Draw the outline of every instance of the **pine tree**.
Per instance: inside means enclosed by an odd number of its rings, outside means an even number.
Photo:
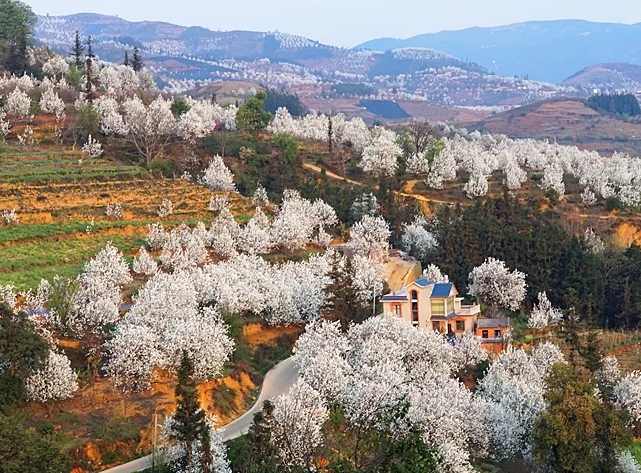
[[[199,403],[196,384],[194,380],[194,369],[193,364],[186,351],[183,351],[180,367],[178,371],[178,381],[175,389],[175,393],[177,401],[177,408],[173,418],[173,440],[183,445],[186,453],[184,458],[179,461],[184,467],[192,464],[194,453],[192,450],[194,443],[198,440],[203,438],[203,431],[209,430],[206,421],[204,411],[200,408]]]
[[[128,51],[125,51],[125,53],[123,65],[127,66],[131,65],[129,63],[129,60]]]
[[[84,47],[82,43],[79,31],[75,31],[75,39],[73,47],[71,53],[74,60],[74,65],[79,71],[83,65]]]
[[[333,258],[332,262],[332,268],[329,275],[333,281],[329,289],[329,295],[326,306],[326,312],[329,319],[340,321],[342,330],[346,331],[349,327],[351,323],[360,323],[369,317],[370,313],[369,309],[365,309],[359,304],[355,303],[357,296],[352,283],[352,264],[350,258],[345,258],[343,264],[343,259],[340,254],[336,253]]]
[[[263,405],[263,409],[254,416],[253,422],[248,432],[247,437],[249,448],[248,456],[250,460],[246,466],[246,473],[275,473],[279,472],[276,452],[271,443],[271,425],[273,417],[274,405],[269,401],[265,401]]]
[[[132,65],[134,71],[138,72],[142,70],[144,64],[143,63],[142,57],[140,51],[138,47],[135,47],[133,52]]]

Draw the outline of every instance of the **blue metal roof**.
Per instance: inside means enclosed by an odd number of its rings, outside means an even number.
[[[381,300],[384,301],[407,301],[407,297],[405,296],[387,295],[388,296],[383,296]]]
[[[426,278],[420,278],[415,281],[415,283],[418,285],[422,287],[426,287],[433,283]]]
[[[431,297],[449,297],[453,287],[453,283],[436,283],[432,291]]]

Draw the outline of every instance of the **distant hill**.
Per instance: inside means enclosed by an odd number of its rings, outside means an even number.
[[[371,40],[356,47],[362,49],[385,51],[407,47],[431,48],[483,66],[489,70],[501,75],[527,76],[531,79],[559,83],[579,70],[595,64],[610,63],[627,63],[641,65],[641,24],[630,25],[592,22],[576,20],[529,22],[497,27],[475,28],[421,35],[406,39],[384,38]]]
[[[564,85],[572,86],[592,91],[610,92],[627,91],[641,95],[641,65],[628,64],[622,63],[612,63],[608,64],[599,64],[591,66],[585,68],[563,81]]]
[[[35,32],[37,39],[54,47],[70,49],[76,29],[84,36],[92,35],[96,41],[96,51],[103,58],[109,60],[121,60],[123,49],[138,45],[153,54],[165,56],[196,56],[202,59],[220,59],[227,58],[250,59],[267,58],[275,60],[289,60],[293,61],[330,56],[339,49],[303,37],[274,32],[228,31],[221,32],[199,27],[186,27],[163,22],[146,21],[134,22],[111,16],[87,13],[65,16],[39,16]]]
[[[531,138],[555,140],[563,144],[576,145],[585,149],[592,149],[600,152],[611,153],[615,151],[626,152],[636,155],[641,155],[641,123],[623,120],[609,114],[601,113],[587,106],[583,100],[565,99],[555,99],[517,108],[493,115],[468,127],[518,138]]]
[[[165,92],[182,93],[221,82],[248,82],[274,89],[288,89],[301,95],[322,96],[328,98],[360,98],[398,101],[426,101],[433,105],[448,106],[514,106],[560,96],[589,96],[574,88],[491,73],[493,68],[471,60],[469,55],[457,55],[446,49],[415,46],[394,48],[384,52],[341,48],[323,44],[307,38],[278,32],[232,31],[214,31],[200,27],[189,27],[154,21],[128,21],[119,17],[87,13],[65,16],[40,16],[35,30],[36,40],[63,54],[69,54],[77,30],[83,38],[92,35],[95,53],[103,60],[119,63],[123,61],[125,52],[140,47],[145,64],[154,74],[157,83]]]

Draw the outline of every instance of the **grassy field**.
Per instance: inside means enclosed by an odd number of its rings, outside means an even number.
[[[170,227],[181,223],[208,222],[212,219],[207,207],[211,194],[201,187],[185,180],[155,178],[141,167],[123,164],[103,158],[83,160],[80,153],[62,147],[48,146],[44,148],[4,147],[0,153],[0,209],[15,209],[20,219],[19,225],[0,226],[0,284],[15,284],[20,290],[36,287],[41,278],[51,278],[56,274],[72,276],[78,273],[85,262],[111,240],[126,256],[132,257],[145,238],[148,224],[159,221]],[[174,214],[161,220],[156,214],[162,199],[170,199],[174,206]],[[108,204],[121,204],[124,216],[118,219],[109,218],[105,212]],[[247,203],[240,198],[232,198],[232,205],[242,221]]]

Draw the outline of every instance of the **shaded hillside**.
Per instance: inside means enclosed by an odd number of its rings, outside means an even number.
[[[472,28],[421,35],[406,39],[382,38],[363,43],[359,48],[384,51],[397,48],[408,47],[432,48],[480,64],[498,74],[528,76],[533,79],[559,83],[577,71],[594,64],[620,62],[641,64],[641,24],[631,25],[602,23],[574,20],[551,21],[529,22],[489,28]]]
[[[598,64],[585,68],[563,81],[564,85],[572,86],[588,90],[611,91],[629,91],[641,96],[641,65],[628,64],[622,63],[611,63],[609,64]]]
[[[240,58],[245,59],[269,58],[276,60],[302,60],[329,56],[338,49],[302,37],[275,32],[276,33],[244,31],[214,31],[200,27],[187,27],[162,22],[146,21],[134,22],[111,16],[87,13],[56,17],[39,16],[35,34],[37,39],[55,48],[70,48],[76,29],[83,36],[92,35],[96,42],[95,47],[97,54],[107,60],[120,60],[124,49],[137,45],[152,55],[171,56],[197,56],[203,59]]]
[[[611,153],[615,151],[625,152],[636,155],[641,155],[641,124],[622,120],[610,115],[600,113],[589,107],[581,100],[559,99],[534,104],[494,115],[479,122],[469,128],[483,130],[519,138],[528,137],[555,140],[563,144],[576,145],[582,148],[596,150],[600,152]]]

